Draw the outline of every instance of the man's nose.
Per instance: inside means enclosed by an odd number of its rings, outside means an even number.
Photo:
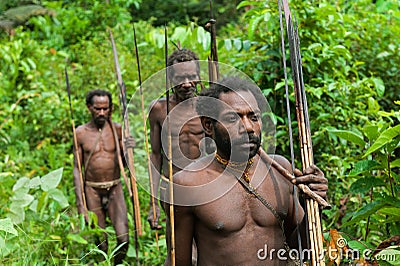
[[[101,108],[99,112],[99,116],[100,115],[104,116],[105,114],[105,109],[103,109]]]
[[[247,133],[254,132],[254,125],[252,121],[252,120],[245,116],[245,117],[242,118],[242,127]]]
[[[193,82],[188,78],[185,78],[182,83],[181,85],[185,87],[191,87],[193,86]]]

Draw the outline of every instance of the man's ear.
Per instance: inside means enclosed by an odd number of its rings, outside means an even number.
[[[214,126],[212,118],[206,117],[201,117],[201,123],[203,127],[204,131],[206,135],[211,136],[213,135],[213,126]]]

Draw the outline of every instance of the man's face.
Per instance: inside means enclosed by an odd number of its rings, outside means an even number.
[[[105,124],[109,117],[111,111],[110,108],[109,98],[106,96],[94,96],[93,99],[93,104],[89,105],[88,106],[90,113],[91,111],[93,121],[94,121],[97,126],[102,126]]]
[[[261,117],[261,113],[256,100],[252,93],[248,91],[240,91],[236,92],[221,93],[219,100],[231,107],[227,108],[221,105],[222,109],[218,117],[218,121],[215,122],[214,139],[217,145],[218,153],[233,161],[246,161],[255,156],[261,144],[261,130],[262,126]]]
[[[185,100],[195,96],[196,89],[196,85],[199,80],[199,76],[197,68],[196,62],[192,61],[180,63],[171,66],[173,69],[173,73],[171,78],[174,88],[174,92],[179,100]]]

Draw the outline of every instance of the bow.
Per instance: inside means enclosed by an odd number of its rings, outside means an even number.
[[[151,162],[149,150],[149,144],[147,131],[146,122],[146,118],[144,104],[144,96],[142,88],[142,84],[140,67],[140,63],[138,49],[136,34],[135,26],[133,25],[134,40],[137,65],[138,71],[139,88],[141,99],[141,107],[143,123],[144,127],[145,143],[145,147],[147,155],[148,163],[148,168],[150,181],[150,185],[151,195],[155,195],[153,189],[153,182],[151,166]],[[153,199],[152,204],[153,211],[154,217],[152,218],[156,219],[156,214],[155,203]],[[156,231],[156,241],[157,249],[159,249],[158,244],[158,231]]]
[[[175,266],[175,233],[174,212],[173,177],[173,173],[172,150],[172,141],[170,121],[169,113],[170,113],[169,99],[168,72],[168,45],[167,28],[165,24],[164,29],[165,55],[165,63],[166,71],[165,73],[166,91],[167,117],[166,115],[167,122],[168,152],[168,157],[169,179],[169,208],[170,218],[171,242],[170,252],[171,256],[171,266]]]
[[[285,73],[285,78],[286,98],[288,113],[291,148],[292,165],[294,168],[294,157],[292,141],[292,133],[291,129],[289,101],[288,97],[285,50],[285,45],[283,33],[282,16],[282,7],[283,5],[290,52],[290,56],[292,71],[292,75],[294,83],[294,90],[296,102],[296,114],[299,130],[299,135],[302,163],[303,171],[314,163],[310,127],[310,123],[308,113],[308,108],[303,78],[302,65],[302,61],[300,51],[297,23],[293,21],[287,0],[278,0],[281,26],[283,62]],[[325,201],[318,203],[317,199],[309,198],[305,199],[308,224],[309,241],[312,255],[311,260],[311,265],[325,265],[322,230],[320,214],[320,207],[329,209],[330,205]],[[299,245],[301,250],[300,238],[298,234]],[[296,213],[298,207],[296,205]],[[300,190],[303,188],[299,186]]]
[[[66,84],[70,109],[71,120],[73,133],[73,138],[75,154],[80,180],[80,185],[81,194],[84,210],[84,214],[86,217],[87,213],[87,209],[85,193],[84,188],[83,176],[82,171],[82,167],[79,154],[78,153],[78,148],[77,139],[74,120],[72,105],[71,99],[71,95],[69,79],[67,68],[65,65],[65,72]]]
[[[126,152],[125,157],[127,158],[127,162],[130,174],[130,183],[131,187],[129,187],[129,183],[126,178],[123,166],[124,165],[120,166],[123,175],[128,188],[133,208],[133,214],[135,230],[134,231],[135,242],[136,256],[137,263],[139,264],[139,260],[138,251],[139,247],[138,240],[138,235],[142,235],[139,199],[136,181],[136,176],[134,164],[133,150],[130,148],[125,148],[124,151]],[[109,31],[113,52],[115,69],[118,85],[120,89],[119,99],[122,107],[122,115],[124,123],[123,138],[123,145],[125,142],[126,138],[130,136],[129,123],[127,110],[126,97],[126,87],[121,75],[117,52],[115,42],[110,28]]]

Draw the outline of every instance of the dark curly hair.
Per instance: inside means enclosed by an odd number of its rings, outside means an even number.
[[[173,52],[168,58],[167,63],[168,67],[169,67],[175,64],[185,62],[191,61],[195,61],[197,68],[199,74],[200,70],[199,58],[196,53],[188,49],[184,48],[182,49],[178,49]],[[169,68],[169,77],[173,76],[174,72],[174,68]]]
[[[111,108],[113,105],[112,100],[112,96],[110,92],[98,89],[96,89],[88,92],[86,98],[86,105],[93,105],[93,97],[96,96],[107,96],[109,100],[109,107]]]
[[[221,108],[219,104],[215,104],[215,101],[210,101],[207,97],[218,99],[222,93],[226,93],[232,91],[236,92],[241,91],[248,91],[252,93],[256,100],[259,108],[262,113],[266,112],[267,108],[265,96],[262,93],[258,86],[252,82],[238,77],[233,76],[229,76],[222,79],[211,84],[209,88],[201,92],[197,101],[196,109],[197,113],[201,116],[213,118],[218,117]]]

